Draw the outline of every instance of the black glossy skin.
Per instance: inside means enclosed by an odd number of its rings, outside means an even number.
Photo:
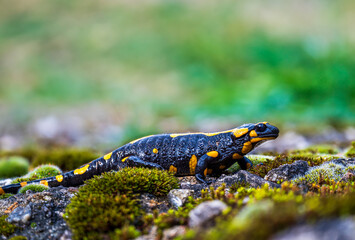
[[[236,162],[240,163],[242,170],[252,166],[251,161],[244,156],[260,143],[267,140],[274,139],[278,136],[279,130],[275,127],[265,122],[256,124],[245,124],[237,128],[231,130],[209,134],[204,133],[172,134],[163,134],[150,136],[139,139],[125,145],[115,150],[111,153],[97,159],[77,169],[58,176],[32,181],[27,183],[42,183],[51,187],[62,185],[67,187],[80,185],[86,180],[96,175],[112,170],[118,171],[120,169],[126,167],[143,167],[163,169],[173,171],[178,176],[195,175],[197,180],[203,183],[208,183],[204,180],[206,172],[215,175],[219,175],[226,169]],[[17,193],[18,189],[21,188],[21,183],[8,185],[0,189],[0,194],[5,193]],[[197,160],[189,162],[194,154]],[[195,165],[195,169],[191,169],[191,165]]]

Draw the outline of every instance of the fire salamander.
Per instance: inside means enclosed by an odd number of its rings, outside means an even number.
[[[250,160],[244,156],[256,146],[265,141],[277,138],[279,132],[278,128],[266,122],[254,124],[245,124],[237,128],[225,131],[212,133],[200,133],[166,134],[152,135],[135,140],[99,158],[72,171],[52,177],[26,182],[8,185],[0,188],[0,194],[7,193],[17,193],[18,189],[29,183],[38,183],[46,185],[50,187],[63,186],[67,187],[80,185],[86,180],[96,175],[112,170],[117,171],[125,167],[143,167],[163,169],[173,172],[177,176],[195,175],[196,179],[201,183],[208,184],[204,177],[207,175],[219,175],[237,161],[242,169],[249,169],[252,165]]]

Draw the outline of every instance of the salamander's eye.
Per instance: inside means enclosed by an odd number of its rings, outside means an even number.
[[[257,124],[255,128],[257,130],[255,131],[262,132],[266,130],[266,125],[262,123],[258,123],[260,124]]]

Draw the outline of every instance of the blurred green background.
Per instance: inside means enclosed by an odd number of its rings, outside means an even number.
[[[0,10],[0,135],[20,135],[24,132],[31,137],[33,130],[28,124],[37,125],[36,119],[50,115],[60,118],[68,116],[84,119],[86,126],[80,128],[89,135],[98,134],[105,129],[105,124],[121,127],[116,132],[121,137],[112,137],[110,141],[125,141],[145,133],[168,131],[182,131],[200,129],[217,130],[247,122],[265,121],[301,129],[320,129],[327,124],[339,128],[355,125],[355,1],[173,1],[169,0],[123,1],[22,0],[10,3],[2,0]],[[96,131],[91,131],[99,123],[104,124]],[[73,123],[69,118],[66,125]]]

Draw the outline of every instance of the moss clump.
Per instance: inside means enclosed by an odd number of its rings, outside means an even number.
[[[3,178],[9,178],[14,177],[21,176],[27,173],[29,168],[29,162],[25,159],[21,157],[17,156],[14,156],[10,157],[0,158],[0,179]]]
[[[27,240],[27,237],[23,236],[15,236],[9,239],[10,240]]]
[[[86,182],[87,184],[80,188],[80,192],[89,194],[90,193],[111,194],[124,193],[151,193],[157,196],[163,196],[167,194],[171,189],[178,188],[178,180],[170,173],[166,171],[162,171],[157,169],[135,168],[124,168],[117,172],[110,172],[104,173],[100,176],[96,176]]]
[[[336,182],[340,181],[346,172],[351,171],[355,168],[355,166],[349,166],[345,168],[344,166],[340,164],[336,164],[332,162],[328,162],[330,163],[325,163],[320,166],[317,166],[313,167],[307,171],[305,175],[303,176],[298,177],[292,180],[293,183],[300,184],[315,184],[328,183],[332,181]]]
[[[353,158],[355,157],[355,141],[353,141],[351,146],[350,148],[345,154],[346,157]]]
[[[74,169],[99,157],[100,155],[90,150],[82,149],[53,149],[51,150],[47,150],[39,151],[37,155],[33,159],[32,166],[35,167],[45,164],[52,164],[57,166],[64,171],[69,171]]]
[[[14,194],[9,193],[5,193],[5,194],[0,195],[0,199],[5,199],[10,197],[14,195]]]
[[[19,193],[26,193],[27,190],[30,190],[34,192],[41,192],[46,190],[50,187],[40,184],[29,184],[25,186],[21,188],[20,187]]]
[[[0,235],[5,235],[3,236],[8,237],[15,232],[15,231],[18,227],[14,225],[7,222],[6,219],[8,216],[6,215],[4,215],[0,217]]]
[[[140,236],[140,231],[137,230],[134,226],[130,225],[126,225],[121,228],[122,229],[117,229],[111,234],[110,235],[110,239],[113,240],[118,240],[133,239],[138,238],[136,237]]]
[[[35,180],[54,176],[61,174],[62,171],[56,166],[52,165],[41,165],[23,177],[13,180],[12,183],[27,182]]]
[[[120,228],[127,224],[132,224],[136,221],[139,221],[139,217],[143,215],[144,212],[139,205],[136,199],[134,199],[131,195],[119,194],[114,195],[93,193],[91,194],[84,194],[80,192],[71,200],[71,202],[66,209],[65,218],[73,232],[74,236],[74,239],[101,239],[115,229]]]
[[[132,228],[117,230],[125,226],[131,225],[139,228],[145,224],[144,212],[139,205],[136,193],[146,192],[154,194],[158,196],[166,195],[172,189],[178,187],[178,180],[169,172],[155,169],[135,168],[126,168],[116,172],[109,172],[93,178],[85,182],[86,184],[80,188],[77,194],[71,199],[71,203],[66,208],[65,218],[73,232],[75,239],[100,239],[110,237],[119,238],[119,236],[133,235],[137,235],[137,232],[132,230]]]

